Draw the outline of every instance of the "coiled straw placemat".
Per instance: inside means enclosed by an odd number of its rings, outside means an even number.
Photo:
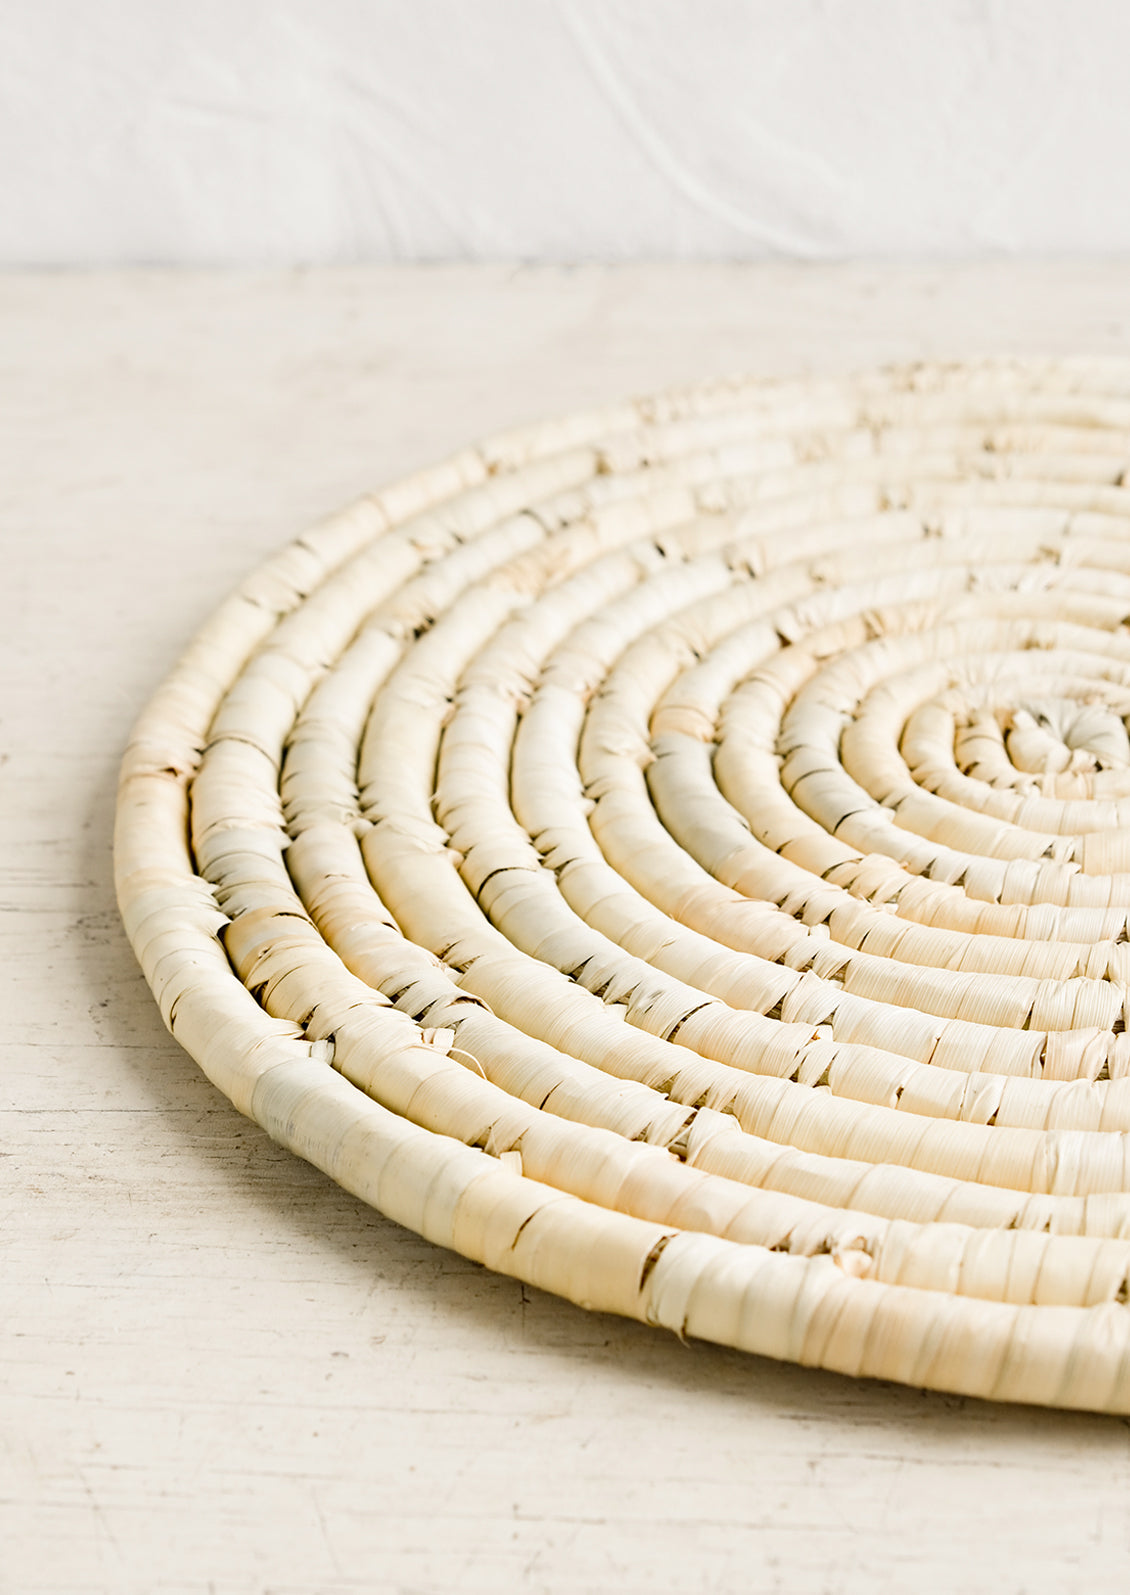
[[[1130,737],[1130,369],[1094,363],[908,367],[837,381],[738,382],[683,391],[497,437],[359,503],[298,539],[223,604],[141,717],[123,763],[116,844],[120,909],[167,1025],[236,1106],[350,1190],[433,1241],[577,1302],[782,1359],[993,1398],[1130,1412]]]

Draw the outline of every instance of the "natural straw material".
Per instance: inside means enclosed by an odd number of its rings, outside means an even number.
[[[118,897],[130,937],[171,1031],[243,1113],[383,1212],[440,1244],[579,1303],[782,1359],[985,1397],[1130,1412],[1130,369],[1106,363],[1010,363],[897,368],[841,381],[745,381],[686,390],[499,437],[369,498],[306,534],[247,581],[215,615],[141,717],[123,762],[116,841]]]

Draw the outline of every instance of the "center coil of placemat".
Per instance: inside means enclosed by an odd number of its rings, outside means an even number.
[[[221,608],[140,719],[123,766],[116,847],[119,900],[133,944],[171,1030],[241,1110],[394,1219],[477,1260],[580,1302],[780,1358],[995,1398],[1130,1411],[1130,827],[1130,371],[1081,362],[904,367],[835,381],[737,382],[687,390],[499,437],[358,503],[287,548]]]

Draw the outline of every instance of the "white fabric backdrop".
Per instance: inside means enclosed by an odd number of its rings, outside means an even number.
[[[48,0],[0,0],[0,264],[263,263],[505,258],[532,260],[867,255],[943,257],[1021,253],[1100,253],[1129,250],[1130,8],[1121,0],[589,0]]]

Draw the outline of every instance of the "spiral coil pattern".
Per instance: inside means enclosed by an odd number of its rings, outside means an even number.
[[[138,721],[123,767],[115,848],[119,899],[129,935],[170,1029],[243,1113],[391,1217],[443,1245],[572,1300],[782,1359],[994,1398],[1130,1412],[1130,458],[1130,370],[1107,363],[1015,363],[897,368],[835,381],[741,381],[668,394],[495,438],[355,505],[286,548],[221,607]]]

